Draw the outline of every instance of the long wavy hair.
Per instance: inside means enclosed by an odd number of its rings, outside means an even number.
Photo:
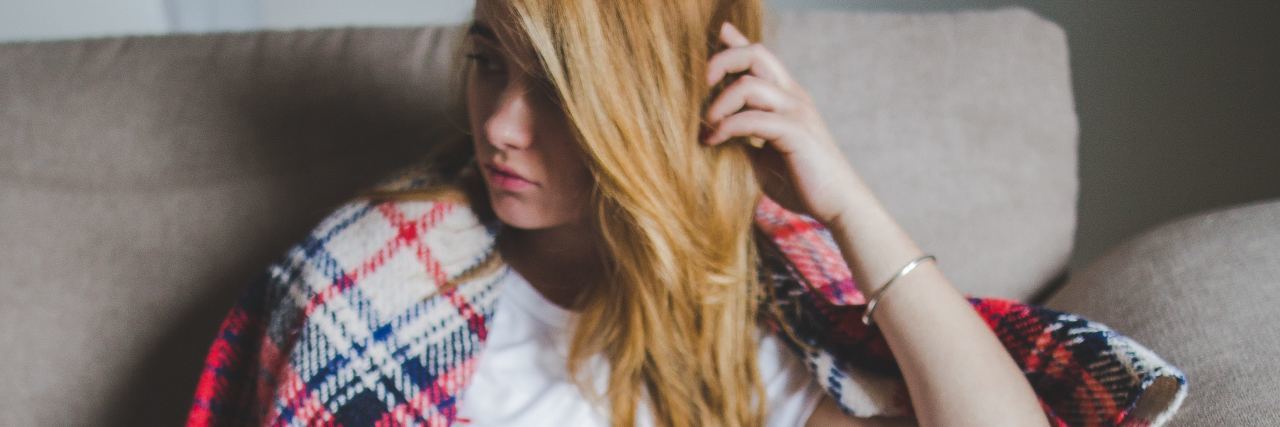
[[[761,197],[745,143],[708,147],[697,141],[707,103],[719,89],[706,84],[707,62],[716,49],[721,23],[729,21],[755,42],[764,30],[761,0],[653,0],[600,2],[593,0],[506,0],[492,2],[512,19],[491,23],[522,39],[509,41],[532,47],[538,61],[521,67],[535,67],[554,91],[596,184],[590,199],[591,231],[606,256],[607,280],[580,293],[567,364],[576,384],[590,397],[606,399],[613,425],[631,425],[644,400],[659,425],[760,425],[764,421],[765,395],[756,363],[758,314],[765,295],[757,276],[758,255],[753,227],[754,210]],[[441,142],[429,156],[440,173],[460,176],[474,189],[477,175],[463,173],[474,155],[469,137]],[[603,354],[610,365],[606,395],[597,395],[582,367],[595,354]],[[465,86],[465,64],[455,74]],[[472,197],[472,203],[488,203],[483,196]]]

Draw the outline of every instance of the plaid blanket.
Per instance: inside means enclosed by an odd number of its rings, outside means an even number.
[[[188,416],[189,426],[226,425],[382,425],[454,425],[457,405],[483,349],[505,267],[493,246],[501,224],[478,217],[463,198],[443,196],[431,199],[398,201],[356,198],[336,208],[305,237],[251,282],[223,321],[209,349]],[[830,233],[812,218],[789,212],[765,198],[756,211],[757,231],[762,237],[760,275],[776,284],[764,323],[805,360],[813,379],[851,416],[905,415],[913,410],[900,374],[879,328],[858,321],[866,305]],[[1138,343],[1104,325],[1071,314],[1014,301],[970,296],[969,301],[1024,371],[1051,423],[1060,426],[1162,425],[1178,409],[1187,391],[1185,374]],[[423,167],[405,169],[375,187],[384,190],[426,188],[433,179]]]

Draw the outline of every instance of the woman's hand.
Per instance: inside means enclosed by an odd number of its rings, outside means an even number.
[[[866,189],[834,141],[808,94],[794,82],[779,60],[761,44],[753,44],[727,21],[721,28],[720,39],[727,48],[713,55],[708,64],[708,83],[713,86],[730,74],[743,73],[708,105],[705,117],[709,125],[702,142],[714,146],[735,137],[757,137],[766,141],[765,146],[752,153],[753,163],[764,193],[788,210],[808,215],[826,225],[831,225],[846,211],[853,209],[856,191]]]

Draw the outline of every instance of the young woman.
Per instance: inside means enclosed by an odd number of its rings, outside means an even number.
[[[803,88],[790,78],[784,65],[759,43],[760,5],[754,1],[550,2],[480,0],[469,36],[471,66],[465,90],[476,161],[481,165],[492,210],[510,228],[499,237],[501,256],[547,300],[581,313],[568,358],[577,365],[601,350],[607,355],[609,405],[618,421],[630,420],[646,390],[662,426],[696,419],[707,425],[758,425],[766,418],[751,402],[761,395],[762,372],[804,368],[800,365],[755,366],[764,361],[781,365],[787,358],[764,353],[756,334],[750,221],[760,187],[787,209],[809,215],[832,230],[863,292],[869,294],[908,262],[923,254],[869,191],[840,152]],[[1042,425],[1047,422],[1025,377],[992,332],[934,264],[926,262],[901,279],[874,314],[905,376],[918,420],[923,425]],[[777,425],[852,425],[868,424],[841,414],[829,397],[825,397],[811,416],[775,421]],[[714,85],[739,72],[740,76],[702,108]],[[735,137],[759,137],[766,142],[762,149],[733,141]],[[798,398],[780,392],[763,396],[770,402]],[[564,401],[551,401],[555,408],[571,407]],[[487,366],[482,355],[477,381]],[[472,409],[464,393],[462,411]]]
[[[365,212],[377,211],[399,226],[392,241],[403,248],[425,232],[403,225],[404,209],[366,204],[338,212],[295,252],[309,260],[275,268],[262,302],[251,296],[229,315],[209,360],[191,416],[192,423],[247,422],[367,424],[552,425],[1045,425],[1049,419],[1026,375],[993,330],[886,211],[838,149],[810,99],[775,56],[758,42],[762,31],[761,0],[478,0],[465,42],[464,85],[467,139],[440,145],[429,166],[468,192],[469,205],[501,222],[493,244],[504,267],[493,285],[455,292],[442,286],[428,295],[375,289],[362,274],[392,256],[390,251],[345,271],[331,237]],[[810,218],[829,231],[843,258],[828,261],[852,272],[857,291],[877,298],[871,319],[883,335],[909,393],[911,414],[894,418],[846,416],[828,388],[819,387],[785,337],[762,329],[772,284],[760,276],[763,239],[752,219],[765,199]],[[375,304],[394,305],[413,296],[430,302],[406,311],[437,319],[460,319],[461,332],[351,325]],[[463,282],[493,262],[442,268],[426,254],[441,247],[418,246],[439,281]],[[347,230],[350,245],[365,247],[387,228]],[[1111,421],[1131,400],[1092,410]],[[423,217],[458,226],[437,203]],[[389,340],[406,340],[376,359],[366,355]],[[366,297],[345,303],[344,293],[359,287]],[[1109,387],[1079,386],[1109,399]],[[438,340],[418,345],[412,341],[428,334]],[[313,260],[328,249],[336,260]],[[318,264],[333,277],[310,272]],[[409,275],[384,286],[404,286]],[[437,259],[469,257],[435,253]]]

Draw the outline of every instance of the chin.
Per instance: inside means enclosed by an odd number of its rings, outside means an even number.
[[[495,215],[506,225],[520,229],[537,229],[546,228],[552,225],[538,209],[526,202],[510,196],[495,196],[491,194],[490,199],[491,205]]]

